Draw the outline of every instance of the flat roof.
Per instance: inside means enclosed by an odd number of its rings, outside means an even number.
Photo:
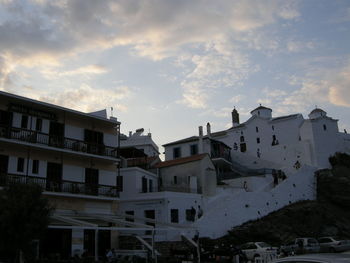
[[[58,110],[68,112],[77,115],[94,119],[110,123],[117,124],[121,124],[115,119],[116,120],[104,118],[91,114],[67,108],[53,104],[36,100],[21,96],[2,91],[0,91],[0,96],[7,97],[5,98],[11,99],[14,101],[19,101],[24,102],[30,104],[35,104],[42,107],[43,108]]]

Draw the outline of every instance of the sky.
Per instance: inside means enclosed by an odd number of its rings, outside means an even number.
[[[122,123],[121,130],[126,134],[139,128],[151,133],[155,142],[159,145],[198,134],[198,127],[210,121],[213,132],[231,128],[231,112],[234,107],[238,110],[242,123],[250,117],[250,111],[260,105],[272,108],[274,117],[302,112],[305,119],[309,112],[317,106],[339,121],[339,130],[350,129],[350,1],[346,0],[279,0],[126,0],[114,1],[102,0],[0,0],[0,90],[86,112],[97,111],[105,108]]]

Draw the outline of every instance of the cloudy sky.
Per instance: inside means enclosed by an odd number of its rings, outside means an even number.
[[[302,113],[305,117],[316,105],[328,112],[329,116],[339,119],[339,129],[350,128],[350,1],[324,0],[285,1],[269,0],[122,0],[118,1],[74,0],[0,0],[0,89],[5,91],[88,112],[113,107],[113,113],[122,123],[123,133],[142,127],[151,132],[158,145],[196,134],[199,126],[211,122],[213,132],[230,127],[230,114],[234,106],[239,110],[242,122],[249,118],[249,112],[260,104],[272,108],[274,116],[296,113]]]

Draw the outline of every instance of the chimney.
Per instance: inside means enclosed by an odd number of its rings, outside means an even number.
[[[206,127],[207,129],[207,136],[210,137],[211,137],[211,126],[209,122],[208,122]]]
[[[204,153],[203,152],[203,127],[201,126],[199,126],[199,141],[198,150],[198,154]]]
[[[234,127],[238,125],[239,125],[240,121],[239,123],[239,114],[237,110],[235,108],[234,106],[234,108],[231,114],[232,114],[232,126]]]
[[[129,137],[133,136],[132,135],[132,131],[129,131]]]

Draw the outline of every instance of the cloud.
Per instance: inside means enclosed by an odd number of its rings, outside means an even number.
[[[210,45],[206,46],[203,54],[192,56],[190,60],[191,66],[186,67],[192,69],[185,72],[184,81],[180,82],[183,90],[183,98],[180,102],[192,108],[206,108],[209,100],[218,90],[224,88],[241,86],[243,80],[247,79],[250,74],[257,71],[259,67],[252,66],[247,56],[238,52],[234,47],[224,48],[227,42],[223,40],[211,43]]]
[[[242,101],[242,100],[246,98],[246,96],[244,95],[235,95],[237,96],[233,96],[229,101],[229,102],[234,103],[238,103]]]
[[[80,67],[72,70],[60,71],[53,68],[46,68],[41,70],[41,74],[42,73],[44,77],[51,79],[58,78],[66,76],[87,75],[94,75],[103,74],[108,72],[108,69],[100,65],[88,65],[86,66]]]
[[[94,89],[86,84],[82,84],[79,88],[75,89],[69,89],[58,92],[54,94],[49,94],[37,97],[37,99],[65,107],[74,109],[85,112],[90,112],[106,108],[106,106],[111,106],[116,109],[122,111],[127,111],[127,106],[119,103],[120,100],[124,99],[129,96],[131,92],[129,88],[125,86],[118,87],[113,89]]]
[[[329,95],[330,102],[336,105],[341,106],[350,107],[350,60],[349,58],[348,65],[343,68],[330,82]]]

